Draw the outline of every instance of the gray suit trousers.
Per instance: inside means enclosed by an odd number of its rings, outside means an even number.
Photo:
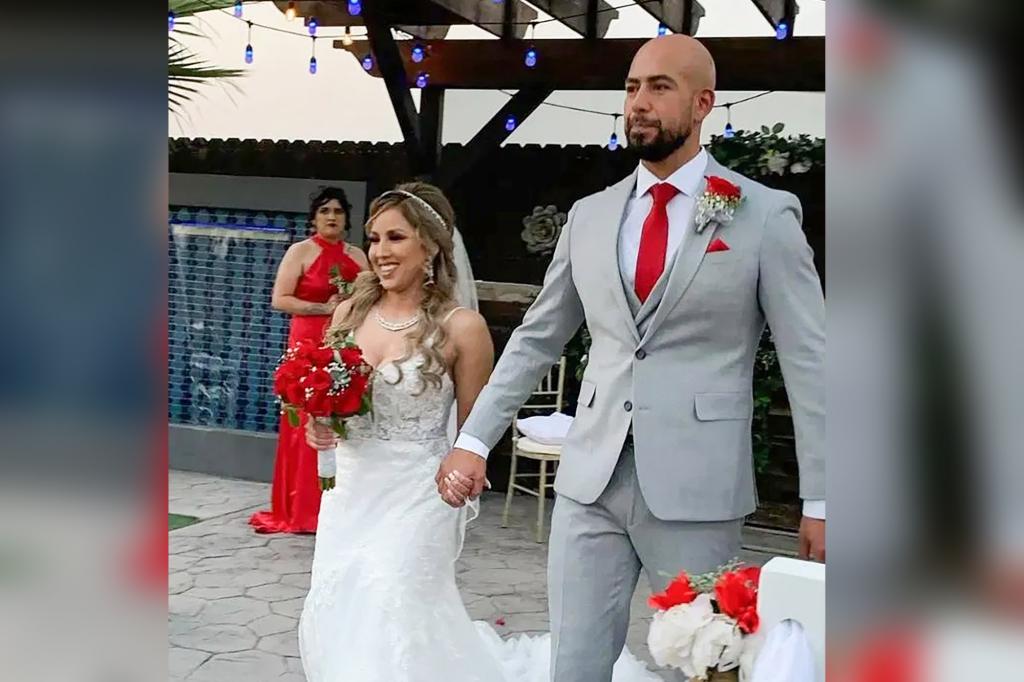
[[[631,439],[625,444],[608,486],[593,504],[581,504],[560,494],[554,506],[549,547],[548,579],[552,637],[551,682],[611,682],[613,666],[625,645],[630,615],[630,605],[642,567],[653,591],[662,591],[670,580],[683,569],[692,574],[705,573],[738,556],[743,519],[707,522],[663,521],[652,516],[639,489]]]

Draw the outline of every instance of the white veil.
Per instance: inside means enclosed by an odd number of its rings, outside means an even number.
[[[456,270],[455,292],[457,306],[468,308],[478,312],[479,306],[476,285],[468,255],[460,233],[457,227],[453,226],[453,259]],[[455,558],[459,556],[463,547],[466,524],[478,516],[480,500],[477,498],[460,509],[460,516],[458,528],[457,548]],[[450,415],[448,429],[449,444],[453,444],[458,434],[457,417],[457,409],[454,405]]]

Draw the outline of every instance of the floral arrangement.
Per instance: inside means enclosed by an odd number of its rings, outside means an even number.
[[[648,634],[648,646],[656,664],[678,669],[691,679],[706,680],[718,673],[736,671],[740,680],[748,676],[761,643],[761,637],[757,636],[760,624],[757,609],[757,600],[760,571],[758,567],[741,568],[737,562],[731,562],[711,573],[695,576],[682,572],[671,581],[664,592],[652,595],[647,602],[656,612]]]
[[[373,368],[364,360],[361,349],[349,340],[322,346],[309,339],[302,339],[284,353],[274,375],[274,390],[291,425],[297,428],[301,423],[300,412],[329,425],[343,439],[346,435],[344,420],[371,411],[370,376]],[[318,452],[318,472],[321,490],[332,489],[335,483],[335,453],[333,449]]]

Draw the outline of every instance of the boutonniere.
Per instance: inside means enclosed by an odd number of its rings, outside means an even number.
[[[708,176],[706,189],[698,200],[695,215],[695,225],[697,234],[702,233],[705,227],[713,221],[723,225],[731,221],[735,210],[743,199],[740,187],[718,176]]]

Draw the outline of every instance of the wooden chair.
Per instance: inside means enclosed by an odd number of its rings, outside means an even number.
[[[538,443],[520,434],[515,419],[562,411],[564,403],[564,387],[567,359],[563,356],[542,379],[537,389],[517,412],[512,424],[512,448],[510,472],[502,520],[502,527],[507,527],[513,495],[516,490],[538,498],[537,507],[536,541],[542,544],[545,519],[546,491],[554,487],[553,482],[560,456],[561,446]],[[522,473],[517,470],[520,457],[538,462],[539,469],[537,473]],[[537,488],[519,484],[522,479],[538,479]]]

